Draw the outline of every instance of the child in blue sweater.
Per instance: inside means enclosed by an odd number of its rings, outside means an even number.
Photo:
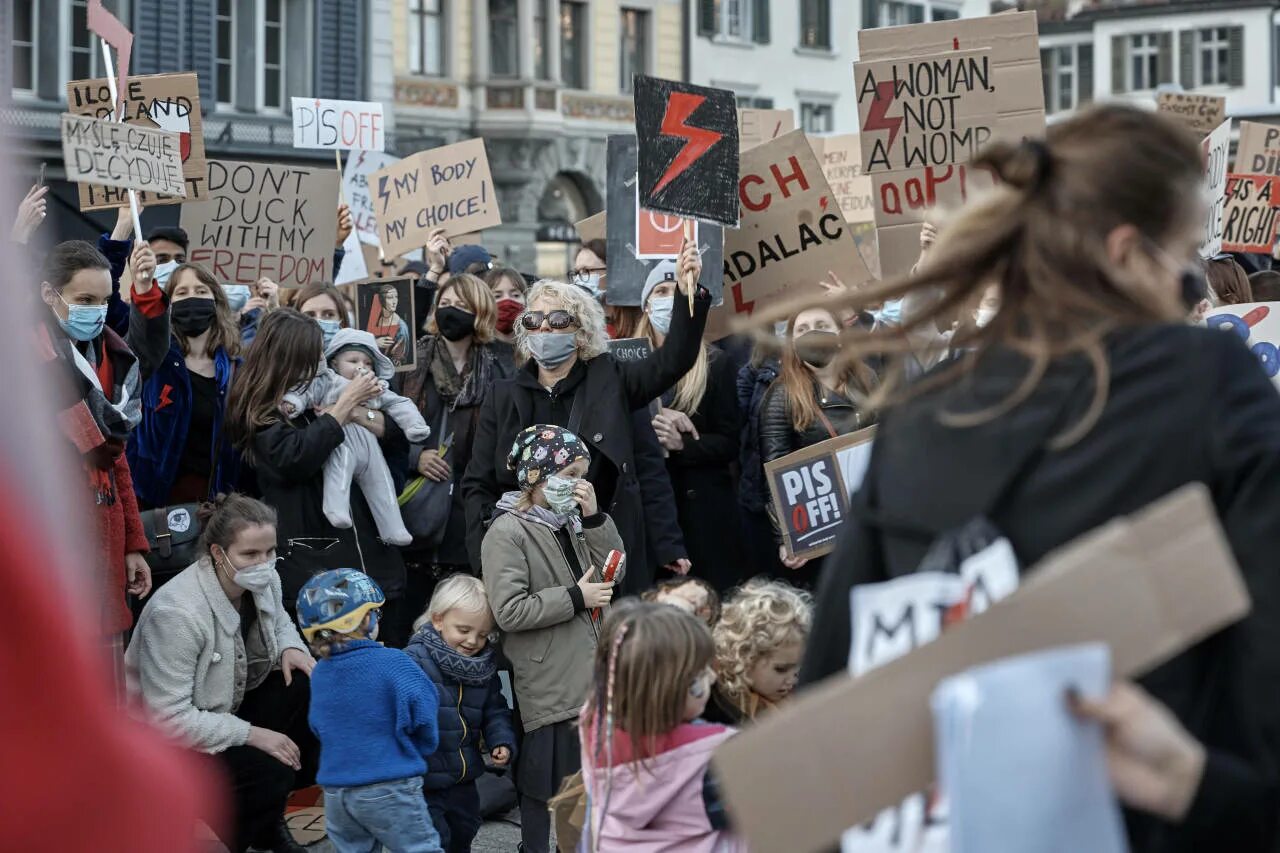
[[[510,710],[501,691],[495,652],[486,645],[493,628],[493,618],[482,581],[474,576],[456,573],[437,586],[426,611],[414,625],[416,632],[406,650],[439,689],[439,750],[429,758],[425,782],[426,800],[445,853],[467,853],[482,823],[476,781],[486,770],[480,747],[481,734],[495,766],[505,767],[513,760],[516,743]]]
[[[380,845],[396,853],[442,853],[422,792],[428,758],[438,745],[436,688],[406,653],[377,644],[378,610],[386,599],[377,584],[364,573],[351,569],[335,569],[313,576],[300,590],[297,604],[299,627],[319,661],[312,674],[309,722],[322,747],[317,781],[324,787],[326,830],[336,853],[370,853]]]

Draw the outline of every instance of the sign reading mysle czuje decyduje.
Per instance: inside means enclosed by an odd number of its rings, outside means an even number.
[[[61,134],[65,165],[68,179],[93,184],[182,196],[186,194],[179,134],[137,124],[112,122],[86,116],[67,113],[62,115]]]

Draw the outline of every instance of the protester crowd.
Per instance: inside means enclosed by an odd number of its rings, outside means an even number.
[[[40,257],[38,348],[50,367],[61,430],[82,459],[104,589],[98,634],[118,664],[121,693],[227,779],[233,819],[213,827],[230,850],[297,850],[283,819],[291,791],[323,785],[327,832],[337,850],[467,851],[502,784],[514,783],[524,851],[550,851],[553,819],[561,849],[745,850],[719,795],[710,754],[736,730],[783,711],[796,687],[848,669],[850,588],[915,572],[932,546],[979,518],[1010,539],[1021,571],[1055,548],[1192,480],[1208,484],[1253,602],[1251,616],[1174,658],[1149,679],[1075,711],[1103,723],[1134,850],[1270,849],[1280,802],[1270,770],[1280,736],[1277,582],[1271,577],[1280,477],[1280,396],[1237,337],[1192,325],[1215,305],[1280,299],[1280,272],[1246,272],[1232,255],[1199,261],[1201,151],[1164,117],[1110,106],[1053,125],[1046,141],[993,145],[978,161],[1001,180],[992,194],[924,232],[921,260],[911,277],[853,288],[828,280],[824,298],[773,308],[730,339],[703,337],[712,303],[695,245],[651,270],[639,306],[611,306],[604,241],[586,242],[562,280],[535,280],[478,245],[455,245],[436,232],[414,277],[416,317],[401,319],[396,288],[383,289],[363,329],[348,290],[320,280],[296,290],[222,283],[187,256],[187,234],[175,227],[134,236],[127,212],[97,243],[61,242]],[[873,459],[835,553],[809,560],[788,555],[764,474],[765,463],[878,423]],[[13,238],[34,248],[45,201],[37,191],[22,203]],[[653,352],[639,363],[614,359],[609,341],[643,337]],[[351,222],[340,214],[336,263]]]

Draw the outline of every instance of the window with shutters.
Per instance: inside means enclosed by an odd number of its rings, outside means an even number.
[[[587,28],[587,11],[585,3],[562,0],[560,7],[560,38],[562,83],[569,89],[587,89],[587,44],[589,36]]]
[[[13,0],[12,72],[12,88],[14,93],[34,94],[36,89],[36,78],[38,6],[36,0]]]
[[[1141,91],[1155,89],[1160,81],[1160,42],[1158,34],[1150,33],[1130,36],[1128,42],[1128,72],[1127,87],[1129,91]]]
[[[234,103],[235,67],[235,41],[234,37],[235,21],[235,0],[217,0],[215,12],[215,56],[216,102],[219,106],[231,107]]]
[[[496,78],[514,78],[519,76],[519,65],[518,4],[517,0],[489,0],[489,22],[490,76]]]
[[[283,63],[286,16],[284,0],[259,0],[258,6],[259,18],[258,36],[261,48],[262,60],[259,71],[259,108],[268,111],[283,110],[285,102],[285,77]]]
[[[633,89],[633,78],[635,74],[648,74],[649,12],[642,10],[623,8],[621,12],[620,31],[620,92],[631,93]]]
[[[832,103],[824,103],[802,102],[800,106],[801,126],[806,133],[828,133],[833,130],[834,112]]]
[[[444,59],[444,0],[409,0],[409,68],[412,74],[435,77],[445,76]]]
[[[1197,31],[1198,76],[1196,86],[1224,86],[1230,84],[1230,43],[1229,28],[1219,27]]]
[[[726,38],[745,41],[751,40],[752,36],[751,21],[751,0],[719,0],[720,35]]]
[[[71,0],[70,9],[69,54],[70,52],[69,80],[80,80],[105,76],[102,63],[101,50],[97,39],[88,29],[87,16],[88,0]]]
[[[830,21],[830,0],[802,0],[801,7],[800,47],[819,50],[829,50],[831,46]]]
[[[877,9],[876,25],[883,27],[900,26],[935,21],[954,20],[959,18],[960,11],[958,2],[933,2],[929,0],[880,0]]]

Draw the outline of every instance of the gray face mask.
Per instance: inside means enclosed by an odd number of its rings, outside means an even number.
[[[528,348],[535,361],[544,369],[553,369],[565,363],[576,351],[576,333],[567,333],[548,332],[529,335],[527,339]]]

